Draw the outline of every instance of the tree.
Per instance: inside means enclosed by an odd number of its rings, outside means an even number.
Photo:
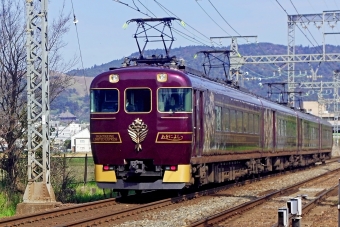
[[[0,158],[0,168],[6,171],[8,176],[7,181],[8,190],[15,191],[24,192],[26,184],[21,181],[26,179],[25,172],[26,168],[22,161],[20,168],[20,159],[23,155],[27,140],[25,136],[27,128],[27,96],[26,85],[27,81],[26,74],[26,33],[25,8],[24,1],[20,0],[2,0],[0,4],[0,97],[0,138],[4,139],[8,145],[8,149],[4,151],[5,155]],[[73,78],[67,76],[63,73],[69,70],[75,64],[76,59],[66,63],[63,63],[60,50],[67,45],[62,41],[63,35],[68,32],[69,28],[70,14],[65,14],[63,7],[59,14],[58,18],[54,19],[49,29],[48,45],[49,53],[50,85],[50,102],[73,83]]]

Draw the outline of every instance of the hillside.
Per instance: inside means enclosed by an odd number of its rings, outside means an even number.
[[[282,55],[287,54],[287,46],[269,43],[260,43],[256,44],[247,44],[239,45],[239,53],[244,56],[259,55]],[[194,56],[196,52],[204,50],[211,50],[211,48],[203,46],[188,46],[171,49],[170,55],[178,58],[183,58],[188,66],[199,70],[203,70],[202,67],[203,57],[201,56],[195,59]],[[273,75],[273,71],[278,69],[279,65],[267,64],[248,65],[243,66],[243,71],[247,71],[254,76],[270,77]],[[119,67],[123,61],[123,58],[99,65],[94,65],[93,67],[85,69],[85,77],[93,77],[101,73],[106,71],[111,67]],[[340,64],[328,63],[322,63],[318,74],[328,77],[332,75],[332,71],[337,67],[339,68]],[[322,47],[312,47],[296,46],[296,54],[305,54],[322,53]],[[340,46],[326,45],[326,53],[340,53]],[[157,55],[164,54],[162,49],[156,49],[154,50],[149,50],[145,52],[145,56],[150,56],[153,54]],[[296,65],[296,70],[309,70],[308,64],[300,63]],[[70,75],[83,76],[83,70],[76,69],[67,73]],[[138,52],[134,52],[129,57],[138,56]],[[218,50],[222,48],[214,48]]]
[[[76,69],[66,73],[75,78],[75,84],[52,103],[50,107],[54,110],[54,114],[58,114],[68,109],[82,120],[87,121],[89,117],[89,100],[87,95],[92,79],[97,75],[108,70],[111,67],[119,67],[123,61],[123,58],[88,68],[84,70]],[[270,82],[287,82],[287,74],[286,67],[279,72],[278,68],[284,65],[264,64],[247,64],[241,68],[247,74],[244,87],[252,92],[262,96],[266,96],[268,89],[259,85]],[[287,46],[268,43],[260,43],[256,44],[249,44],[239,45],[239,53],[244,56],[271,55],[282,55],[287,54]],[[204,58],[201,54],[196,58],[193,57],[198,51],[207,50],[211,50],[211,48],[202,46],[186,46],[172,49],[170,55],[175,56],[179,59],[181,58],[185,60],[185,65],[198,70],[203,71],[202,63]],[[321,63],[317,74],[323,77],[318,81],[331,81],[333,77],[333,70],[340,68],[340,63]],[[305,76],[311,75],[309,65],[305,63],[295,64],[296,75],[296,82],[305,81],[312,81]],[[306,54],[321,53],[322,47],[312,47],[296,46],[296,54]],[[340,46],[326,45],[326,53],[340,53]],[[144,56],[159,55],[164,54],[162,49],[146,50]],[[209,76],[213,78],[223,78],[223,74],[221,70],[213,70]],[[304,97],[304,100],[317,100],[316,91],[314,94]],[[316,62],[310,65],[315,69],[319,66]],[[128,57],[137,57],[138,53],[134,52]],[[327,98],[332,98],[330,93]]]

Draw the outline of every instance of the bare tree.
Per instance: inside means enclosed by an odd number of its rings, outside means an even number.
[[[19,165],[26,165],[20,163],[20,159],[23,155],[27,140],[26,136],[27,122],[27,95],[26,86],[27,82],[26,65],[26,36],[25,5],[25,1],[19,0],[2,0],[0,4],[0,88],[0,138],[8,143],[8,148],[0,159],[0,168],[7,172],[8,185],[9,189],[21,192],[25,191],[25,185],[22,181],[25,177],[26,167]],[[64,72],[70,69],[76,63],[76,59],[67,63],[62,62],[60,50],[67,45],[62,41],[62,37],[68,32],[69,28],[70,14],[65,14],[64,7],[59,13],[59,17],[55,19],[49,29],[49,47],[50,88],[50,100],[52,100],[73,83],[73,78],[65,76]]]

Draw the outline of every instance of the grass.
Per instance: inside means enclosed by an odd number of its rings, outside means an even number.
[[[15,195],[11,195],[11,200],[6,194],[4,191],[0,191],[0,218],[5,217],[7,217],[15,215],[16,211],[16,208],[17,204],[21,202],[21,198],[20,195],[16,194]]]
[[[69,188],[75,188],[75,193],[70,197],[68,202],[73,203],[84,203],[96,201],[105,199],[113,197],[117,197],[117,193],[113,192],[113,193],[108,189],[103,190],[103,189],[98,188],[95,182],[90,182],[86,184],[81,184],[73,185]],[[0,218],[7,217],[15,215],[16,211],[16,207],[18,203],[22,202],[23,195],[19,194],[11,195],[9,198],[1,187],[0,190]]]
[[[85,185],[81,184],[80,184],[75,187],[75,194],[72,200],[76,203],[84,203],[89,202],[96,201],[109,198],[112,197],[117,197],[117,195],[114,191],[112,194],[111,190],[107,189],[103,190],[103,189],[98,188],[95,182],[90,182]]]

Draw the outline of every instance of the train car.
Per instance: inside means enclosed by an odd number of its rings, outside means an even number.
[[[332,138],[332,129],[329,123],[318,118],[287,107],[233,87],[226,83],[212,80],[205,74],[189,68],[169,55],[170,49],[174,38],[171,31],[171,23],[178,18],[161,18],[133,19],[126,22],[126,26],[133,21],[138,24],[135,37],[139,51],[139,57],[133,60],[125,59],[122,67],[110,70],[99,75],[92,81],[90,90],[91,96],[90,115],[91,146],[95,164],[95,179],[99,187],[115,189],[124,195],[129,190],[166,190],[173,189],[180,190],[187,187],[196,187],[207,184],[236,180],[242,177],[273,171],[280,171],[294,167],[311,165],[319,161],[323,162],[331,156]],[[144,57],[146,44],[160,41],[164,47],[165,57],[153,55],[149,58]],[[220,51],[213,50],[199,52],[204,54],[219,53],[228,58],[230,50]],[[204,73],[217,66],[212,63]],[[160,34],[147,34],[153,29]],[[143,40],[145,44],[141,45],[138,40]],[[166,28],[170,30],[169,34],[165,33]],[[229,64],[222,61],[224,66]]]
[[[298,166],[311,165],[319,161],[323,162],[331,156],[332,138],[332,129],[329,123],[313,116],[232,87],[226,84],[213,81],[203,75],[186,67],[172,64],[154,65],[141,64],[136,66],[129,66],[107,71],[95,77],[90,88],[91,97],[90,126],[92,151],[95,164],[95,179],[99,187],[115,189],[125,195],[128,190],[157,190],[180,189],[214,183],[236,180],[242,177],[272,171],[277,171]]]

